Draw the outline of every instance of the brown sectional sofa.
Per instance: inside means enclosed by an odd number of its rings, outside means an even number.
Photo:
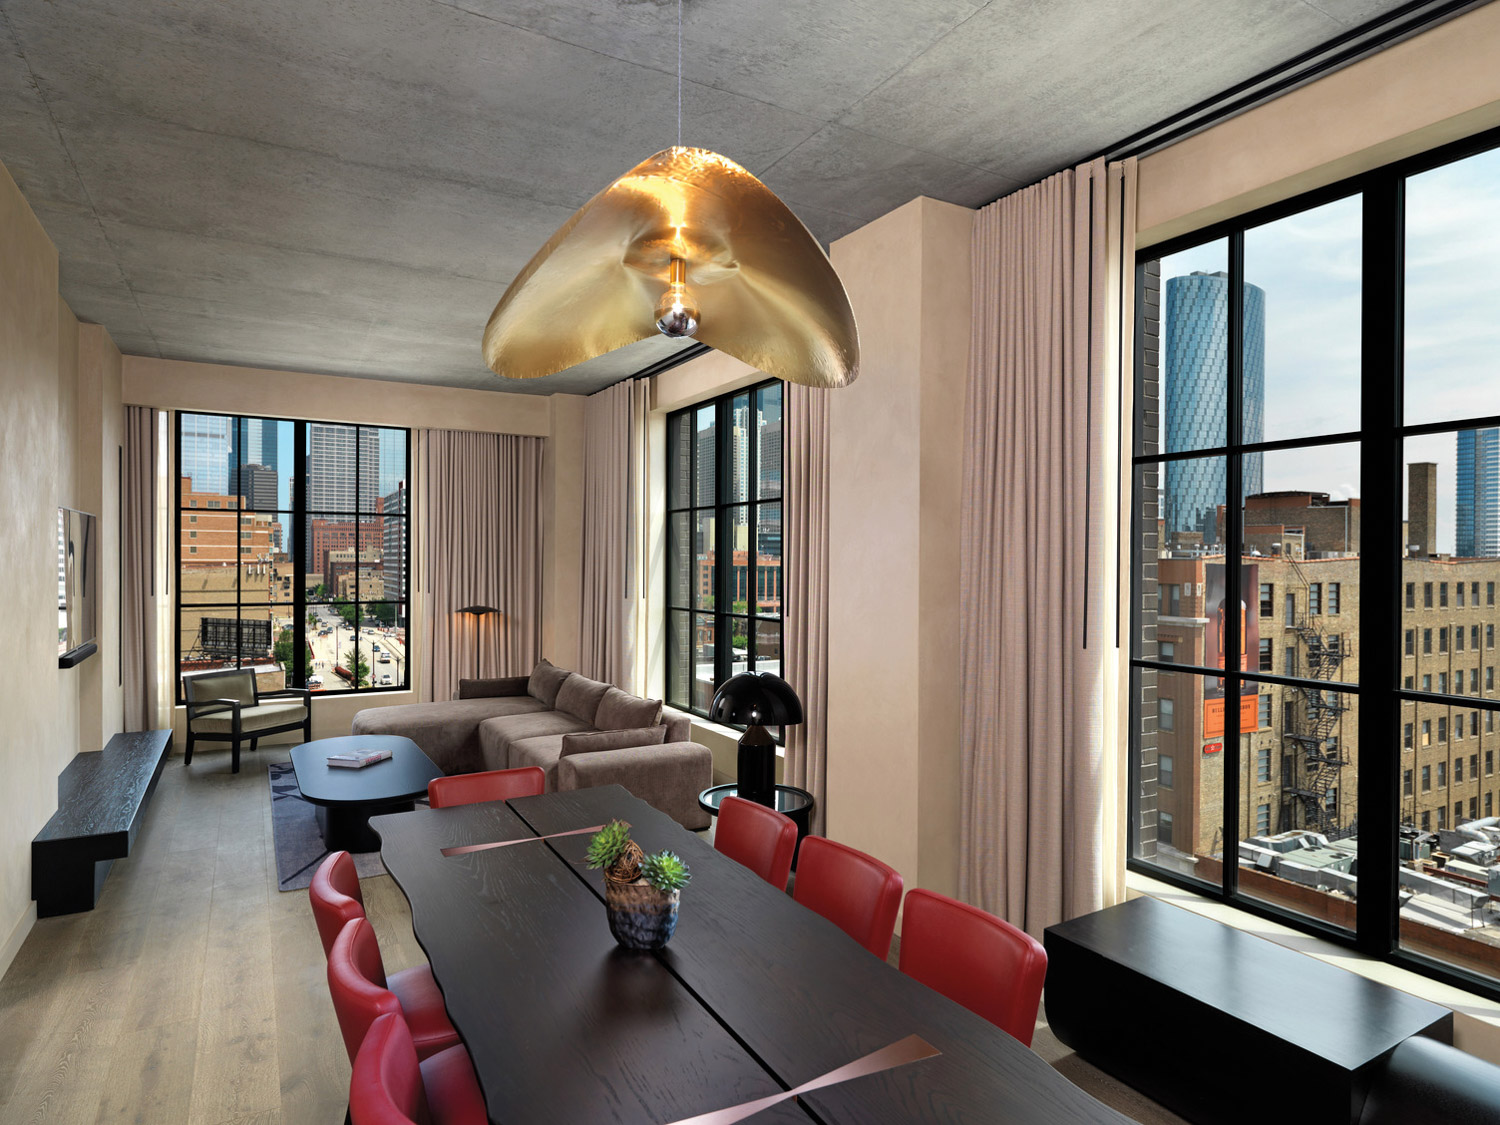
[[[548,791],[563,791],[617,783],[692,830],[707,827],[711,818],[698,807],[697,795],[712,784],[711,751],[690,741],[690,720],[684,716],[663,717],[662,702],[637,697],[542,661],[529,677],[461,681],[458,700],[368,709],[354,715],[353,735],[402,735],[410,738],[447,774],[537,765],[546,772]]]

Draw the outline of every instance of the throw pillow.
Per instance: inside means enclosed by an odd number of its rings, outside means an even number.
[[[599,704],[610,685],[585,678],[575,673],[570,673],[557,693],[554,709],[564,712],[594,727]]]
[[[662,726],[568,734],[563,736],[559,758],[579,753],[628,749],[663,744],[666,728]]]
[[[548,708],[555,709],[558,692],[570,674],[567,670],[559,669],[543,658],[537,665],[530,677],[527,686],[527,694],[546,704]]]
[[[599,704],[593,725],[601,730],[619,730],[655,726],[660,720],[662,712],[662,701],[637,697],[611,686],[604,694]]]

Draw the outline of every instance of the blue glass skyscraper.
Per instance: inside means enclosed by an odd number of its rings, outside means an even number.
[[[179,475],[191,478],[193,491],[227,495],[228,483],[228,457],[231,439],[231,419],[221,416],[182,414]]]
[[[1461,430],[1457,434],[1455,554],[1460,557],[1500,557],[1500,427],[1475,430]]]
[[[1164,452],[1183,452],[1220,446],[1225,443],[1229,334],[1229,278],[1225,272],[1198,272],[1166,280],[1163,286],[1161,360],[1162,379],[1161,414]],[[1218,507],[1225,503],[1227,467],[1223,456],[1169,462],[1164,466],[1163,511],[1166,532],[1201,532],[1205,543],[1217,542]],[[1264,290],[1247,283],[1243,295],[1242,440],[1247,443],[1264,440]],[[1263,454],[1245,455],[1240,499],[1263,491]]]

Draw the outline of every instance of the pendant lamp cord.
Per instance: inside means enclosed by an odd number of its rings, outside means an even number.
[[[682,148],[682,0],[678,0],[677,13],[678,50],[677,55],[677,144],[678,148]]]

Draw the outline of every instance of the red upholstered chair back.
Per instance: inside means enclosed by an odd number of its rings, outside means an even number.
[[[716,850],[748,868],[779,890],[785,889],[796,847],[797,825],[787,816],[769,807],[731,795],[723,799],[719,812],[713,840]]]
[[[431,808],[439,808],[539,795],[545,792],[546,776],[543,769],[532,766],[511,769],[452,775],[435,779],[428,784],[428,797]]]
[[[353,1061],[349,1108],[353,1125],[427,1125],[430,1119],[419,1063],[408,1026],[399,1014],[382,1014],[373,1021]]]
[[[358,876],[351,856],[345,851],[338,851],[329,855],[316,871],[309,887],[309,896],[326,957],[330,954],[334,942],[348,921],[365,916]]]
[[[833,922],[882,961],[888,954],[903,887],[902,878],[893,868],[858,850],[822,837],[808,836],[802,841],[794,899]]]
[[[1043,946],[1031,936],[994,915],[947,896],[918,888],[906,895],[899,960],[901,971],[982,1016],[1029,1047],[1031,1043],[1048,962]]]
[[[381,1014],[401,1011],[399,1000],[386,986],[386,979],[374,931],[367,920],[361,917],[347,923],[336,939],[327,959],[327,973],[330,992],[349,1058],[353,1062],[371,1024]]]

